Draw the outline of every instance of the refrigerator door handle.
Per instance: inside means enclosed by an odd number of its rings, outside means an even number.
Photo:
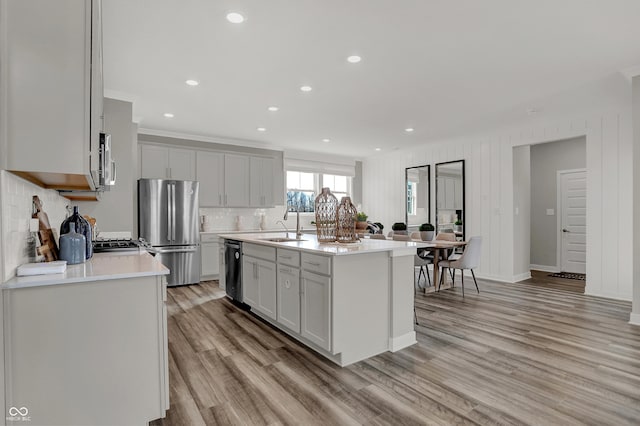
[[[196,252],[198,248],[197,246],[186,246],[182,247],[151,247],[145,249],[151,254],[156,254],[177,253],[183,253]]]
[[[175,183],[172,183],[172,187],[171,185],[172,191],[172,241],[175,241],[176,237],[176,188]]]
[[[170,184],[169,184],[167,189],[167,239],[168,241],[172,241],[172,219],[171,210],[172,204],[171,195]]]

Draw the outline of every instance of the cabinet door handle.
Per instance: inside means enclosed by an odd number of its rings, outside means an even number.
[[[222,194],[219,194],[219,205],[222,205]]]
[[[227,205],[228,203],[228,197],[226,193],[224,196],[224,204]]]
[[[308,264],[313,266],[320,267],[320,263],[312,262],[307,261],[306,263],[308,263]]]
[[[280,271],[282,273],[292,273],[291,269],[285,268],[281,268]]]
[[[305,286],[306,282],[306,279],[304,278],[302,278],[300,287],[299,292],[300,295],[303,295],[304,293]]]
[[[287,256],[281,255],[280,257],[284,259],[288,259],[291,260],[292,258],[292,256]]]

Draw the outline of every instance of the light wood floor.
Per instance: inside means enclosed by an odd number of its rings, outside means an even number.
[[[467,286],[466,297],[462,299],[459,284],[453,289],[431,294],[416,294],[418,344],[396,353],[386,353],[345,368],[338,367],[222,298],[215,283],[169,289],[169,327],[171,407],[167,418],[153,423],[157,425],[248,424],[365,424],[369,425],[436,424],[519,424],[562,425],[585,424],[610,425],[640,424],[640,327],[627,325],[630,303],[602,299],[526,284],[506,284],[479,281],[481,294],[476,294],[471,283]]]

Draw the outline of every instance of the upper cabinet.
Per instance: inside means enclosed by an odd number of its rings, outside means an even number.
[[[249,157],[243,155],[225,154],[225,170],[224,168],[225,184],[224,205],[231,207],[245,207],[249,206],[250,183],[249,179],[250,167]]]
[[[173,179],[178,180],[196,180],[196,155],[195,151],[188,149],[176,148],[147,144],[140,144],[140,174],[141,178]]]
[[[6,26],[6,36],[2,42],[0,61],[6,63],[6,71],[2,76],[1,86],[6,88],[6,103],[1,122],[6,129],[7,146],[6,169],[47,188],[89,190],[96,189],[90,172],[98,168],[99,133],[103,128],[102,38],[100,1],[70,0],[42,1],[6,0],[3,21]]]
[[[274,206],[274,161],[272,158],[252,157],[250,159],[250,205],[256,207],[270,207]]]
[[[200,206],[205,207],[219,207],[224,206],[224,196],[225,192],[224,183],[225,182],[224,175],[224,154],[213,152],[201,151],[197,151],[196,156],[196,178],[200,183],[200,193],[199,191]]]

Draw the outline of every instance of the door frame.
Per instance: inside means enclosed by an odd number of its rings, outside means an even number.
[[[563,207],[562,198],[563,200],[562,193],[561,180],[563,175],[580,172],[587,174],[587,168],[579,168],[577,169],[558,170],[557,172],[556,193],[557,191],[556,214],[557,219],[556,228],[557,232],[556,253],[556,262],[558,270],[561,272],[563,267],[562,260],[562,205]]]

